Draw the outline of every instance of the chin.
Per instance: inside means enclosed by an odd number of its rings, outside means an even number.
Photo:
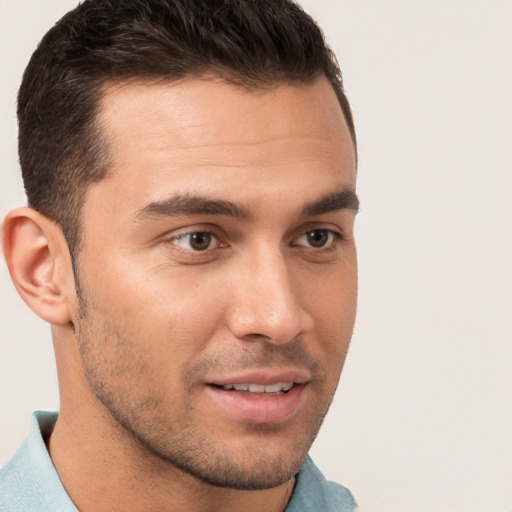
[[[205,431],[198,431],[183,424],[182,437],[170,439],[157,438],[149,439],[135,435],[146,451],[150,452],[166,464],[205,483],[216,487],[243,490],[261,490],[277,487],[291,480],[300,468],[316,435],[317,429],[312,432],[293,432],[280,430],[274,426],[262,426],[238,439],[232,438],[217,439],[213,436],[207,436]]]
[[[206,467],[188,465],[180,468],[201,481],[216,487],[227,488],[239,490],[262,490],[277,487],[291,480],[300,468],[306,455],[303,457],[291,456],[275,458],[251,454],[249,460],[235,462],[221,459],[214,461]]]

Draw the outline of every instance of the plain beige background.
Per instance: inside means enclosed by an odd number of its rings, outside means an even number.
[[[355,334],[336,400],[311,454],[327,476],[350,487],[365,512],[512,512],[512,2],[508,0],[385,0],[304,0],[304,5],[318,19],[339,58],[356,119],[360,149],[359,186],[362,208],[357,224],[360,262],[360,299]],[[0,407],[0,465],[7,461],[23,438],[32,409],[57,409],[58,397],[49,329],[17,297],[1,260]],[[21,74],[39,38],[77,0],[0,0],[0,215],[25,202],[16,156],[15,97]]]

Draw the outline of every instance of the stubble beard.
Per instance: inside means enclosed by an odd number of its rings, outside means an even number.
[[[184,404],[183,412],[174,416],[171,424],[168,416],[169,406],[156,392],[159,388],[156,376],[151,374],[151,368],[137,366],[143,355],[137,353],[142,345],[119,330],[118,326],[108,320],[108,312],[99,310],[81,294],[79,302],[75,333],[85,374],[90,390],[114,424],[149,456],[148,460],[155,457],[176,469],[212,486],[242,490],[261,490],[279,486],[291,480],[300,468],[319,430],[332,401],[337,383],[323,395],[323,404],[307,418],[309,426],[303,436],[297,437],[286,452],[271,453],[256,442],[247,443],[246,449],[233,450],[216,442],[215,437],[194,418],[194,409],[189,396],[193,393],[194,373],[203,374],[206,366],[215,366],[219,361],[203,362],[192,369],[190,378],[185,385],[188,399]],[[295,346],[287,353],[281,348],[271,345],[263,359],[291,362],[306,360],[320,376],[316,361],[312,363],[304,348]],[[279,431],[280,426],[262,425],[252,425],[248,433],[251,439],[261,439],[264,446],[266,439]],[[115,351],[115,357],[104,351],[107,347]],[[146,389],[146,394],[137,394],[134,390]]]

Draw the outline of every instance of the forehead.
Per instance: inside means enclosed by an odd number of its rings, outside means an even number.
[[[311,185],[312,174],[325,180],[328,175],[342,186],[353,188],[355,171],[355,154],[347,126],[336,96],[327,80],[319,79],[309,85],[281,85],[270,89],[246,91],[220,80],[192,80],[171,84],[129,84],[110,86],[104,94],[99,119],[101,128],[110,148],[113,164],[109,179],[92,186],[117,195],[122,191],[125,198],[132,198],[134,203],[154,200],[166,195],[173,186],[184,192],[244,195],[241,187],[248,186],[255,192],[267,194],[287,180],[291,189]]]

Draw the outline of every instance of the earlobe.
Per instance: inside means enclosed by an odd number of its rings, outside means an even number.
[[[68,324],[71,320],[70,311],[70,298],[67,291],[75,286],[69,286],[69,279],[73,279],[67,246],[61,231],[57,225],[31,208],[23,207],[10,212],[5,218],[2,230],[3,246],[4,254],[12,280],[18,292],[25,302],[36,314],[49,323],[56,325]]]

